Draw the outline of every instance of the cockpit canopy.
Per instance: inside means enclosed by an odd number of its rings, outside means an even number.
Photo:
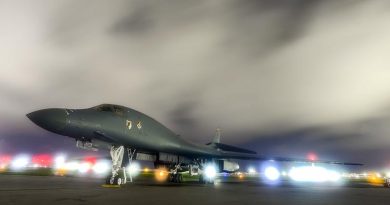
[[[119,115],[123,115],[125,111],[125,108],[121,106],[110,104],[101,104],[103,105],[99,105],[92,108],[94,109],[101,112],[111,112]]]

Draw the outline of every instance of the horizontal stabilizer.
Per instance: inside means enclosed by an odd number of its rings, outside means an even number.
[[[221,150],[224,151],[237,152],[242,153],[253,154],[257,154],[256,152],[249,150],[233,146],[221,143],[213,143],[212,145],[216,148]]]

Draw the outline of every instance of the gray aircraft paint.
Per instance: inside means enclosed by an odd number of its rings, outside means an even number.
[[[298,159],[282,157],[271,157],[260,155],[253,153],[246,153],[226,151],[211,146],[192,143],[184,139],[157,121],[147,115],[133,109],[122,106],[109,104],[104,104],[98,106],[86,109],[64,109],[55,108],[40,110],[27,114],[27,117],[39,126],[43,128],[58,134],[68,136],[76,139],[93,140],[103,141],[108,144],[119,145],[123,145],[129,148],[134,148],[141,152],[156,153],[165,152],[188,157],[193,159],[198,158],[237,159],[269,160],[282,161],[313,162],[303,159]],[[318,163],[326,163],[348,165],[362,165],[358,163],[349,163],[330,161],[315,161]],[[137,126],[139,122],[141,126]],[[131,121],[131,126],[128,125]]]

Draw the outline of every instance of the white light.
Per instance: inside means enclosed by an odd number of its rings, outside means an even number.
[[[280,173],[275,167],[269,166],[271,167],[267,167],[264,172],[264,173],[267,178],[268,179],[272,181],[279,179],[280,175]]]
[[[207,165],[205,169],[205,175],[208,179],[212,179],[215,178],[216,174],[217,174],[216,169],[214,165],[210,164],[211,165]]]
[[[329,170],[326,172],[328,172],[327,175],[327,179],[328,181],[332,181],[335,182],[340,180],[341,176],[338,172]]]
[[[97,174],[104,174],[108,172],[111,166],[109,161],[105,160],[100,160],[102,161],[97,161],[95,165],[92,167],[93,171]]]
[[[79,163],[74,161],[70,161],[72,162],[67,162],[65,165],[65,169],[69,171],[74,171],[79,169]]]
[[[335,182],[340,180],[341,176],[338,172],[330,170],[328,170],[322,167],[308,166],[302,166],[304,167],[293,168],[290,170],[289,175],[291,179],[295,181],[308,182],[320,182],[331,181]]]
[[[249,167],[248,169],[248,173],[251,174],[257,173],[256,172],[256,171],[253,167]]]
[[[56,168],[60,168],[64,166],[65,165],[65,161],[66,159],[65,155],[57,155],[54,159],[54,167]]]
[[[138,175],[140,173],[141,169],[140,165],[136,162],[132,162],[132,163],[128,165],[127,170],[129,174],[129,175],[134,176]]]
[[[11,163],[11,169],[18,170],[22,170],[20,169],[26,168],[30,161],[30,157],[27,155],[19,155],[18,157],[17,155]]]
[[[78,168],[78,171],[81,173],[86,173],[90,170],[91,166],[91,164],[87,162],[83,162],[85,163],[81,163]]]

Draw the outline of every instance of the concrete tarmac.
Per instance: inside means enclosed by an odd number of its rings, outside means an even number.
[[[178,204],[183,205],[189,205],[222,204],[226,205],[233,204],[241,205],[250,204],[286,204],[290,205],[295,204],[307,204],[311,205],[318,204],[328,205],[347,204],[359,205],[374,204],[390,205],[390,189],[362,184],[336,185],[285,185],[271,186],[258,182],[249,181],[243,182],[222,182],[215,185],[204,185],[192,182],[181,184],[175,184],[157,183],[151,180],[138,181],[132,184],[128,184],[119,188],[102,188],[102,179],[74,177],[38,176],[0,175],[0,205],[21,205],[26,204],[31,205],[52,204],[50,205],[89,204],[98,205],[145,204],[152,205],[156,204],[161,205],[167,204],[172,205]]]

